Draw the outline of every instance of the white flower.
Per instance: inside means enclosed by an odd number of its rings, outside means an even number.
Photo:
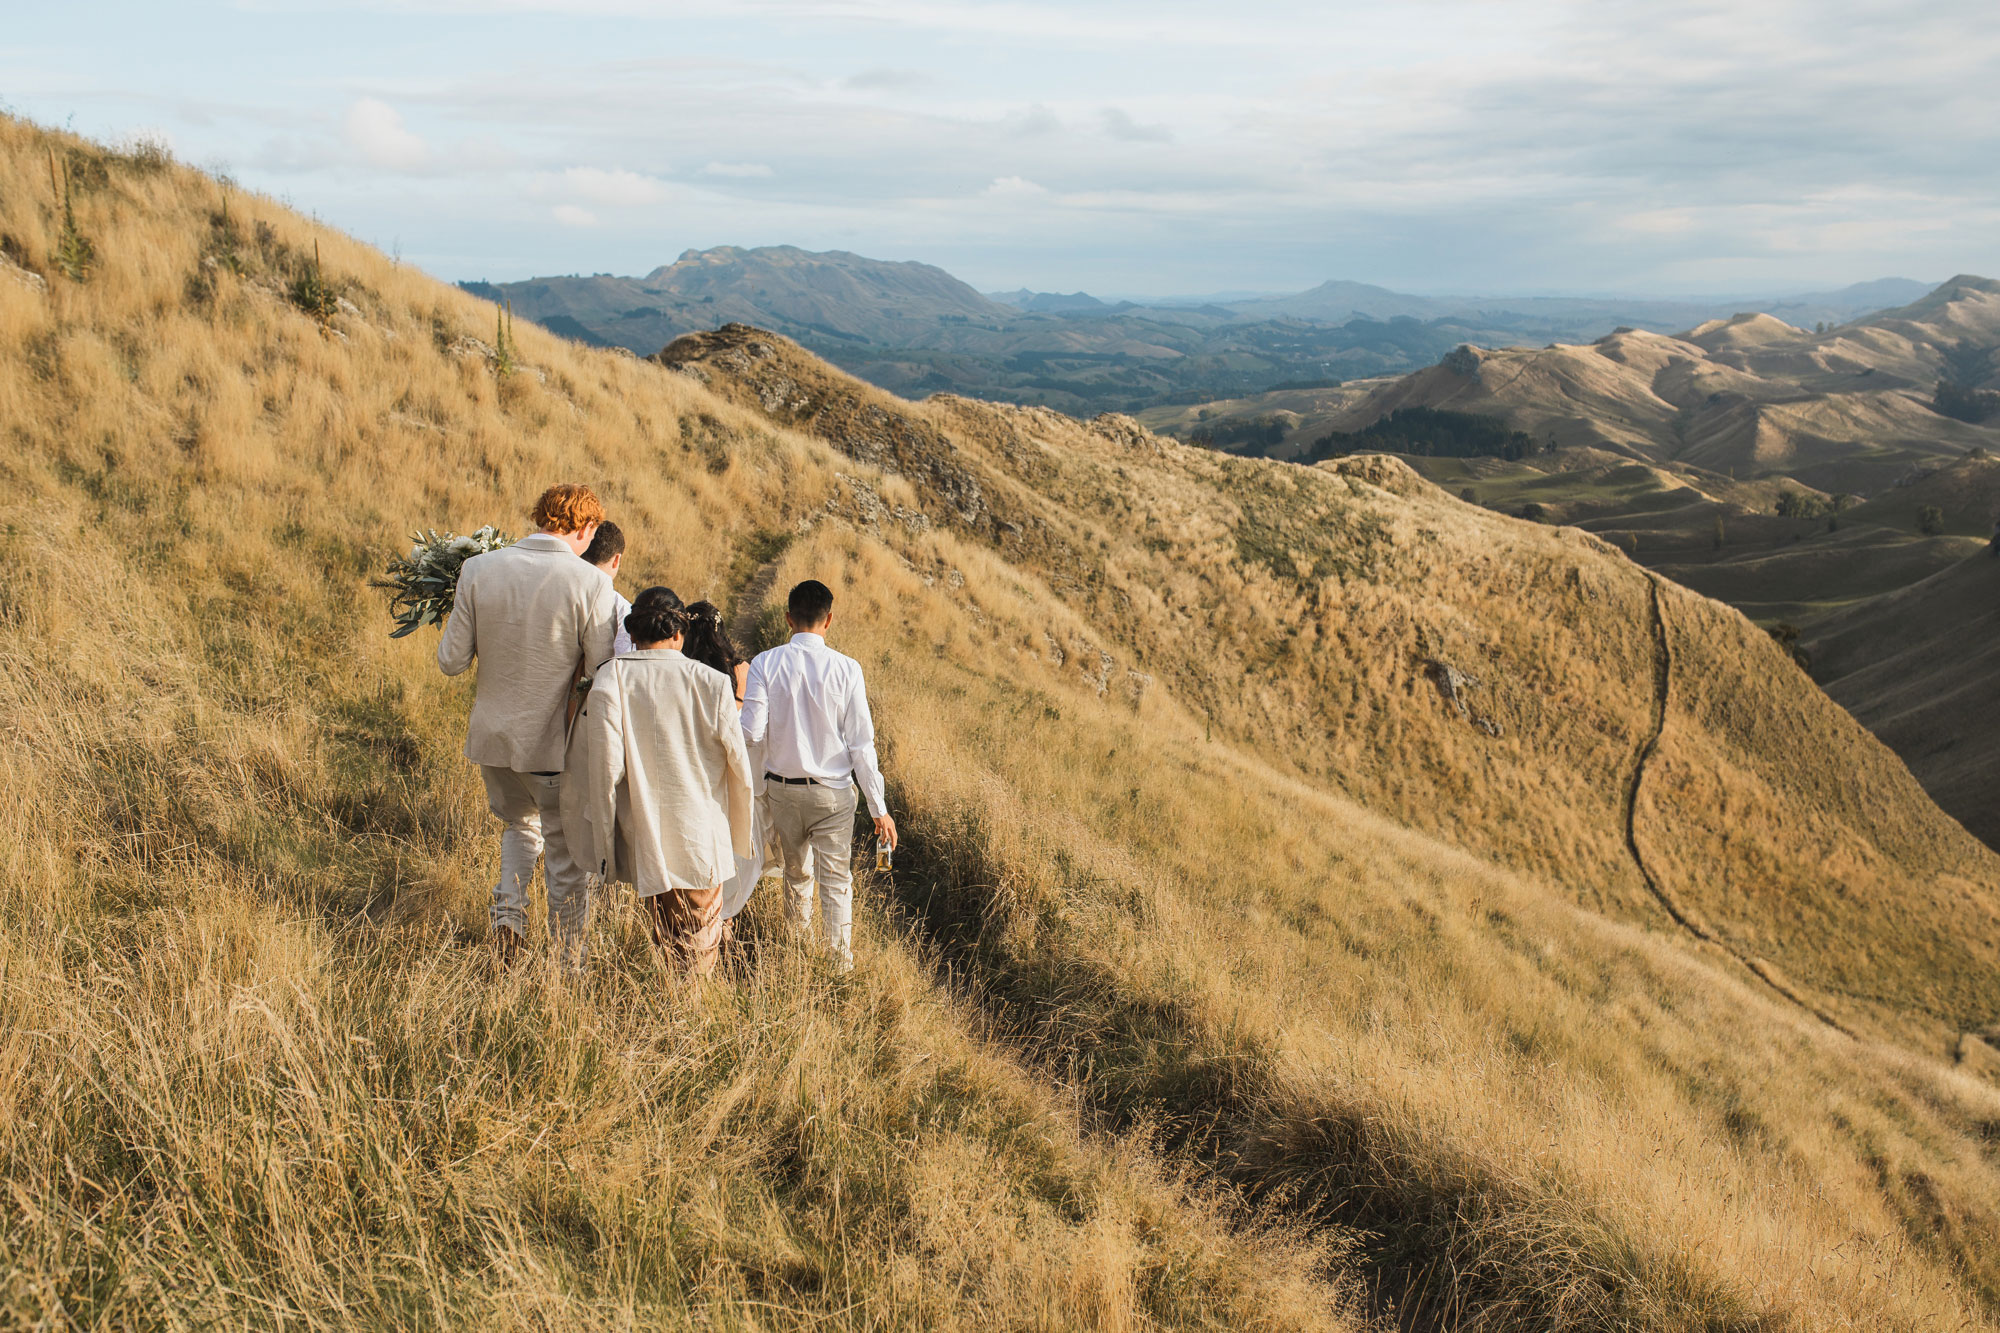
[[[472,536],[461,536],[452,540],[450,547],[453,551],[464,552],[477,551],[482,543]]]
[[[415,562],[422,556],[424,548],[420,543],[412,546],[408,557],[410,561]]]

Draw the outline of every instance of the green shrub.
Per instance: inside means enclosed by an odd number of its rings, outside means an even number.
[[[294,280],[288,292],[289,298],[295,306],[324,325],[330,321],[337,308],[337,295],[324,278],[321,267],[318,245],[315,241],[313,260],[310,265],[304,268]]]
[[[50,160],[51,182],[61,207],[62,221],[58,241],[52,256],[56,268],[72,281],[81,282],[87,279],[95,261],[95,253],[93,243],[82,234],[77,225],[73,205],[74,168],[70,163],[59,164],[56,155],[51,151]]]

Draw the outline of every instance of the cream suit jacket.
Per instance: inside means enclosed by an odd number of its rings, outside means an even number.
[[[736,873],[736,859],[753,854],[754,786],[729,678],[673,649],[653,649],[621,655],[599,669],[573,734],[570,757],[580,778],[564,785],[577,788],[596,854],[587,865],[608,877],[633,883],[641,897],[681,888],[710,889],[728,882]],[[565,790],[565,828],[572,807]]]
[[[579,661],[589,674],[612,655],[615,592],[610,579],[573,553],[561,539],[543,534],[532,534],[505,548],[471,557],[461,568],[453,607],[438,648],[438,662],[445,675],[460,675],[477,660],[479,665],[465,753],[475,763],[524,772],[558,772],[564,767],[568,698]]]

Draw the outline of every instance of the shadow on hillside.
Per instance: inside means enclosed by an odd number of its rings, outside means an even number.
[[[1643,1288],[1678,1287],[1709,1312],[1734,1305],[1716,1292],[1695,1293],[1690,1273],[1667,1272],[1606,1229],[1552,1213],[1547,1198],[1528,1198],[1463,1154],[1419,1138],[1384,1106],[1327,1096],[1308,1102],[1279,1084],[1277,1055],[1239,1033],[1220,1031],[1191,1005],[1138,993],[1134,982],[1065,943],[1059,896],[1020,890],[993,856],[978,816],[959,812],[943,820],[910,820],[891,882],[874,884],[896,920],[956,990],[987,1013],[999,1035],[1047,1075],[1074,1090],[1098,1130],[1141,1133],[1252,1208],[1326,1233],[1360,1269],[1376,1321],[1399,1330],[1540,1329],[1652,1325],[1659,1314]],[[1749,1333],[1763,1322],[1737,1312],[1697,1319],[1698,1327]],[[1092,893],[1085,871],[1055,887],[1055,895]]]

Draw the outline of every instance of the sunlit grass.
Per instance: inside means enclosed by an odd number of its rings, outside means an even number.
[[[90,1325],[985,1328],[1346,1327],[1413,1307],[1468,1328],[1991,1328],[2000,1095],[1940,1058],[1961,1025],[1993,1012],[1993,859],[1948,828],[1891,758],[1808,688],[1753,626],[1670,591],[1676,694],[1642,842],[1730,951],[1693,945],[1646,898],[1623,838],[1620,797],[1654,679],[1643,575],[1590,539],[1479,515],[1393,469],[1289,470],[1160,445],[1123,426],[948,402],[901,406],[777,348],[795,395],[767,413],[753,395],[522,328],[506,377],[469,341],[491,335],[493,310],[257,198],[229,197],[234,250],[218,250],[219,189],[195,173],[111,167],[76,203],[99,267],[0,299],[0,754],[0,1322]],[[836,587],[835,643],[865,662],[908,849],[892,881],[864,884],[859,969],[841,981],[754,902],[749,952],[726,983],[691,988],[661,971],[620,899],[604,904],[591,974],[493,973],[482,940],[497,838],[461,749],[469,683],[437,675],[424,634],[394,643],[369,577],[410,526],[513,525],[541,485],[565,477],[597,485],[632,538],[628,579],[730,602],[765,563]],[[45,272],[54,216],[31,175],[48,136],[9,121],[0,142],[1,228]],[[1503,735],[1477,733],[1439,704],[1416,659],[1443,655],[1480,676]],[[1782,999],[1740,961],[1765,957],[1865,1034],[1853,1042]],[[282,295],[315,241],[341,308],[322,327]],[[843,456],[795,426],[885,429],[873,412],[909,414],[875,462]]]

